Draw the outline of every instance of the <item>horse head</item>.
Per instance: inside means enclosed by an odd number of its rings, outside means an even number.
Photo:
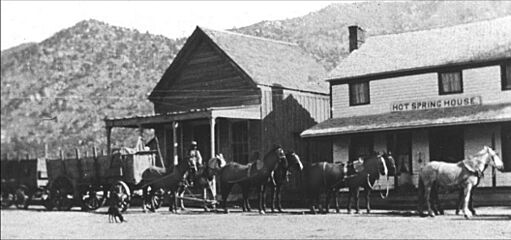
[[[481,151],[486,153],[489,155],[486,155],[485,164],[489,164],[488,163],[493,166],[500,170],[502,170],[504,167],[503,162],[499,155],[491,148],[487,146],[484,146],[484,149]],[[491,159],[491,161],[488,160]]]
[[[216,156],[208,160],[207,164],[206,165],[206,170],[208,177],[208,178],[212,178],[218,171],[226,165],[226,162],[224,158],[223,154],[219,153],[221,154],[216,154]]]
[[[303,165],[301,161],[299,156],[293,151],[289,151],[286,153],[286,157],[288,165],[288,169],[293,172],[301,172],[303,169]]]
[[[264,156],[263,161],[265,165],[269,168],[273,170],[280,164],[287,165],[287,160],[286,155],[283,149],[280,145],[274,145],[272,149]]]

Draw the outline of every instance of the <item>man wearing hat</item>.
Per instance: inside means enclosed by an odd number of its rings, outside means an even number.
[[[193,161],[196,165],[197,166],[201,166],[202,164],[202,159],[200,151],[198,150],[197,143],[196,141],[192,141],[190,146],[190,150],[189,150],[188,154],[190,161]]]

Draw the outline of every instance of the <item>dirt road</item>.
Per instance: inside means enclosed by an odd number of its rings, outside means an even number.
[[[456,216],[452,210],[447,210],[446,215],[433,218],[417,216],[407,211],[393,211],[375,210],[370,214],[347,215],[344,211],[339,214],[314,215],[302,214],[302,210],[292,210],[288,213],[260,215],[256,212],[244,213],[234,210],[229,214],[205,213],[198,209],[175,214],[168,213],[166,208],[153,213],[143,213],[137,208],[129,209],[125,216],[129,222],[121,224],[110,224],[106,215],[106,208],[102,208],[93,213],[76,211],[64,212],[49,212],[37,209],[25,210],[6,209],[1,211],[1,239],[25,238],[125,238],[175,238],[179,239],[194,238],[221,239],[258,238],[361,238],[365,239],[378,238],[399,238],[470,239],[480,239],[491,238],[498,239],[511,238],[511,208],[507,207],[477,208],[479,215],[468,221],[461,216]]]

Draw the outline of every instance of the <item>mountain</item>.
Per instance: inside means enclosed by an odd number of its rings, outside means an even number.
[[[341,3],[332,5],[320,10],[301,17],[277,21],[265,21],[249,26],[230,30],[241,33],[280,40],[295,42],[308,51],[329,70],[335,67],[341,59],[348,55],[348,25],[357,25],[366,30],[366,38],[371,36],[443,27],[511,15],[511,1],[411,1],[383,2],[375,1],[373,2]]]
[[[169,39],[163,36],[141,33],[136,30],[118,27],[94,20],[86,20],[59,32],[40,43],[27,43],[1,52],[1,117],[2,153],[16,151],[42,154],[45,142],[53,153],[59,146],[69,150],[78,146],[85,147],[93,144],[103,147],[106,140],[103,120],[105,116],[111,117],[153,113],[153,105],[147,100],[147,96],[184,43],[185,39]],[[347,26],[357,24],[366,30],[368,36],[434,28],[511,15],[511,1],[486,1],[482,2],[468,1],[415,1],[411,2],[372,2],[338,3],[301,17],[277,21],[265,21],[249,26],[230,30],[241,33],[298,43],[303,48],[310,53],[330,71],[340,60],[348,54]],[[115,128],[112,133],[113,145],[133,145],[136,141],[136,132]]]
[[[25,44],[3,51],[1,57],[1,112],[2,150],[22,150],[34,153],[35,148],[39,153],[44,150],[43,143],[47,142],[50,150],[61,147],[69,149],[73,146],[81,146],[102,145],[106,140],[103,119],[106,115],[110,117],[152,113],[153,107],[147,97],[186,39],[169,39],[163,36],[141,33],[136,30],[112,26],[96,20],[86,20],[59,32],[40,43]],[[114,129],[112,139],[128,139],[131,145],[136,141],[123,129]],[[51,121],[54,116],[57,121]]]

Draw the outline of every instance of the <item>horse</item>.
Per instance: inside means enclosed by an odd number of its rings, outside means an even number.
[[[227,163],[219,172],[219,177],[221,186],[222,202],[221,203],[225,213],[229,213],[226,204],[228,196],[234,184],[238,184],[241,186],[243,198],[242,207],[244,212],[250,211],[250,206],[248,202],[248,196],[251,187],[258,187],[259,193],[258,191],[259,201],[258,208],[260,214],[265,214],[265,186],[270,176],[274,171],[278,163],[283,161],[287,161],[284,151],[281,146],[275,146],[264,156],[263,160],[257,159],[255,162],[247,164],[241,164],[234,162]]]
[[[287,151],[285,154],[287,161],[282,161],[278,163],[277,167],[274,172],[270,177],[268,183],[270,190],[271,212],[275,212],[275,203],[278,212],[283,213],[281,202],[281,188],[284,183],[289,181],[289,173],[300,173],[303,169],[303,165],[298,155],[293,151]]]
[[[214,198],[215,196],[211,188],[211,182],[213,178],[224,165],[225,167],[225,160],[222,153],[217,155],[209,160],[206,165],[199,166],[196,173],[192,175],[191,180],[193,183],[193,185],[188,187],[197,190],[202,190],[204,199],[205,201],[206,199],[208,191]],[[178,190],[178,196],[184,197],[184,193],[187,189],[183,184]],[[179,201],[179,205],[182,210],[185,210],[184,204],[182,198]],[[209,211],[206,200],[203,206],[205,211]]]
[[[322,161],[324,162],[306,163],[303,170],[303,175],[301,176],[302,188],[308,198],[310,210],[313,215],[317,213],[315,207],[318,207],[320,213],[323,213],[323,208],[319,202],[319,198],[322,192],[326,194],[325,208],[325,213],[329,213],[329,204],[332,194],[334,194],[337,212],[339,212],[336,195],[334,192],[345,179],[347,171],[346,164],[342,163],[330,163]]]
[[[142,179],[135,187],[135,189],[143,189],[143,196],[144,202],[142,205],[143,211],[146,212],[146,202],[148,199],[148,188],[150,187],[153,194],[156,194],[156,191],[160,191],[160,189],[164,189],[164,192],[170,192],[170,202],[169,211],[173,212],[177,212],[177,199],[178,189],[182,186],[187,173],[191,170],[196,171],[196,166],[188,159],[183,159],[170,171],[169,169],[153,166],[150,167],[143,171],[142,175]],[[155,201],[150,201],[149,205],[151,211],[155,211]]]
[[[375,182],[379,179],[381,175],[387,176],[387,181],[389,176],[395,174],[396,170],[395,161],[390,153],[376,153],[374,152],[368,156],[359,158],[359,160],[348,164],[348,175],[341,185],[341,188],[347,187],[349,190],[347,209],[348,214],[351,214],[351,199],[354,198],[355,202],[355,208],[357,215],[360,211],[359,202],[359,188],[361,187],[365,189],[366,209],[367,213],[370,213],[370,194],[375,185]],[[387,187],[386,198],[388,195],[388,185]]]
[[[425,199],[428,209],[428,215],[434,217],[431,205],[430,193],[434,184],[447,189],[457,188],[461,187],[463,190],[464,201],[463,210],[465,218],[470,218],[468,206],[470,201],[471,191],[478,183],[478,179],[484,170],[486,165],[490,164],[500,170],[503,170],[503,163],[501,159],[494,150],[487,146],[484,146],[482,150],[470,157],[456,163],[451,163],[436,161],[432,161],[428,163],[420,170],[419,177],[419,198],[418,209],[419,215],[423,215],[422,206]]]

